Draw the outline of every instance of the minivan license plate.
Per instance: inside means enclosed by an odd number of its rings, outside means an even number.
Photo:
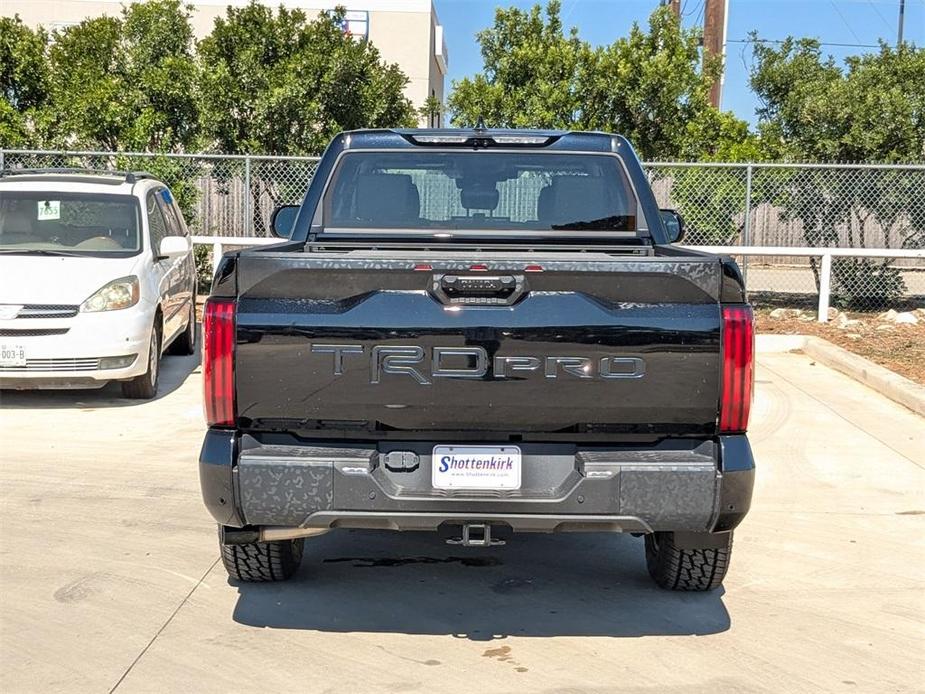
[[[24,347],[20,345],[0,344],[0,367],[17,367],[26,365],[26,356]]]
[[[432,463],[432,484],[437,489],[516,490],[521,486],[522,457],[520,448],[513,446],[437,446],[433,448]]]

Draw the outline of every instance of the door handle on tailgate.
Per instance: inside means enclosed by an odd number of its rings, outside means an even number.
[[[484,305],[511,305],[526,292],[524,277],[515,275],[498,275],[494,276],[445,274],[446,275],[435,275],[433,279],[433,293],[443,304]]]

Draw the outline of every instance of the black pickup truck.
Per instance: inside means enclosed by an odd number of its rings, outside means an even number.
[[[286,580],[301,563],[304,539],[338,528],[438,531],[463,546],[488,547],[522,532],[611,531],[643,536],[648,568],[657,585],[676,590],[707,590],[720,586],[729,565],[733,531],[749,510],[755,466],[746,433],[753,385],[753,321],[739,270],[733,260],[673,246],[684,231],[678,214],[658,208],[641,166],[625,138],[603,133],[477,130],[370,130],[339,134],[325,152],[301,205],[277,209],[273,223],[282,243],[224,255],[204,312],[204,381],[208,430],[199,460],[204,503],[219,525],[221,552],[228,574],[242,581]]]

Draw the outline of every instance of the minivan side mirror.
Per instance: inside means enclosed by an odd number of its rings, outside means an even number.
[[[682,240],[686,231],[684,222],[682,217],[676,210],[670,209],[659,209],[660,217],[668,233],[668,243],[676,243]]]
[[[186,254],[190,251],[190,241],[187,237],[175,236],[166,236],[161,239],[158,250],[158,259],[173,259]]]
[[[271,219],[271,227],[272,233],[278,237],[286,239],[290,238],[300,205],[284,205],[276,208],[273,213]]]

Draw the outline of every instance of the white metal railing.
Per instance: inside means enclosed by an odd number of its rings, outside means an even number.
[[[273,237],[269,238],[265,237],[224,237],[214,236],[192,235],[191,238],[193,244],[206,245],[212,246],[213,270],[217,267],[218,263],[214,259],[220,259],[223,254],[225,245],[240,246],[245,246],[270,245],[279,243],[283,243],[285,239]]]
[[[830,306],[832,258],[838,257],[925,259],[925,249],[871,249],[855,248],[785,247],[725,246],[684,246],[690,249],[725,255],[813,257],[821,259],[817,321],[823,323],[828,321],[828,310]]]
[[[925,249],[884,249],[805,247],[708,246],[683,246],[692,250],[732,256],[783,256],[821,259],[819,279],[819,291],[817,321],[828,322],[828,310],[830,306],[832,259],[836,257],[913,259],[925,260]],[[213,258],[221,258],[225,245],[242,246],[267,245],[284,242],[278,238],[192,236],[193,243],[212,246]]]

